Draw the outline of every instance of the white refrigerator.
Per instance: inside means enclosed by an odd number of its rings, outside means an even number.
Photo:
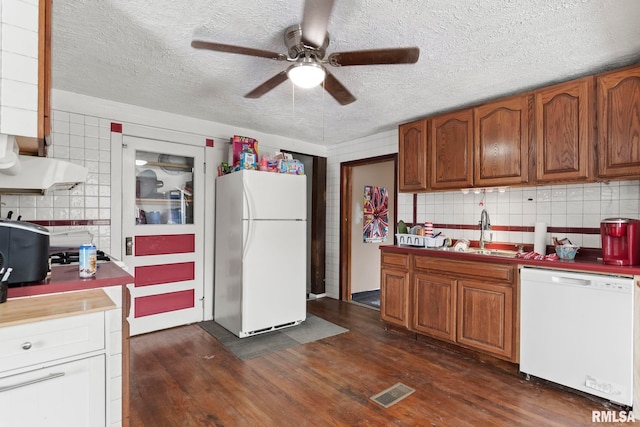
[[[302,176],[246,170],[218,177],[216,181],[214,321],[241,338],[299,324],[306,319],[306,243],[307,239],[306,218],[306,177]]]

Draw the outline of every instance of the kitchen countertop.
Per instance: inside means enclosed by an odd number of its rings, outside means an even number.
[[[59,318],[73,315],[84,314],[93,312],[110,310],[117,307],[102,289],[92,289],[85,292],[76,292],[69,294],[62,294],[48,295],[37,298],[25,298],[5,301],[7,302],[0,304],[0,327],[12,326],[22,324]]]
[[[93,289],[114,286],[121,286],[134,282],[133,276],[121,268],[117,263],[113,262],[100,262],[95,276],[91,278],[79,278],[79,265],[60,265],[51,267],[51,276],[41,282],[15,287],[9,287],[8,292],[8,299],[22,297],[33,296],[64,292]]]
[[[640,266],[624,266],[606,265],[594,255],[590,253],[583,256],[578,255],[575,260],[570,261],[566,260],[533,260],[514,257],[509,257],[458,252],[399,245],[386,245],[379,248],[387,252],[405,253],[438,257],[473,261],[477,261],[481,260],[494,263],[523,265],[555,269],[570,270],[618,275],[631,276],[640,275]]]

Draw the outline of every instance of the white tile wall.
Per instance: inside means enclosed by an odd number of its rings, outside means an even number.
[[[89,171],[87,182],[69,191],[53,192],[43,196],[28,195],[20,196],[2,196],[2,218],[10,210],[14,212],[14,219],[21,214],[24,221],[37,220],[110,219],[111,196],[110,155],[110,121],[94,117],[53,110],[52,121],[52,144],[49,150],[49,157],[61,159],[87,167]],[[61,227],[48,227],[51,232],[74,230],[87,230],[93,234],[96,246],[107,253],[111,252],[111,240],[109,223],[105,221],[105,225]]]
[[[437,224],[456,224],[477,225],[483,207],[487,209],[492,225],[533,226],[536,222],[544,221],[551,227],[577,227],[598,228],[602,218],[619,216],[640,219],[640,181],[621,181],[621,182],[544,186],[532,188],[508,188],[503,192],[494,191],[483,194],[464,194],[459,191],[417,194],[417,222],[430,221]],[[328,155],[326,292],[329,297],[339,298],[339,231],[340,163],[360,159],[384,155],[397,152],[397,130],[329,147]],[[523,232],[493,232],[493,240],[501,242],[533,243],[533,233]],[[398,194],[398,218],[409,222],[413,221],[413,194]],[[586,247],[601,248],[599,235],[568,234],[554,237],[567,237],[576,244]],[[435,229],[455,239],[462,238],[477,240],[480,233],[476,230],[451,230]],[[554,236],[549,232],[548,237],[549,244]]]
[[[38,3],[33,1],[11,0],[0,0],[0,132],[15,135],[31,137],[37,136],[37,120],[38,48]]]

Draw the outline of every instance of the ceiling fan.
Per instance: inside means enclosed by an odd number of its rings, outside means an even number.
[[[302,24],[289,26],[284,33],[284,43],[287,49],[287,54],[202,40],[193,40],[191,45],[195,48],[260,57],[274,60],[292,62],[290,66],[266,81],[245,95],[246,98],[259,98],[288,79],[292,80],[297,87],[313,87],[323,82],[325,90],[342,105],[350,104],[357,99],[327,69],[325,65],[339,67],[360,65],[405,64],[416,63],[419,57],[419,51],[417,47],[364,50],[332,53],[325,59],[326,50],[329,44],[327,29],[334,0],[305,0]]]

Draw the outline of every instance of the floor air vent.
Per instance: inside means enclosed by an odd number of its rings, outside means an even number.
[[[413,393],[415,390],[401,383],[397,383],[391,387],[371,397],[371,401],[372,400],[384,407],[387,408]]]

